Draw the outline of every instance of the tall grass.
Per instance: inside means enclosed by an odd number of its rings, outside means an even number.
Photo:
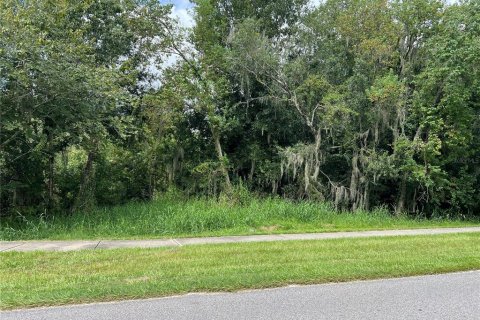
[[[330,204],[306,201],[296,202],[278,198],[269,198],[245,197],[233,202],[228,199],[187,199],[182,196],[167,194],[147,203],[130,203],[120,206],[94,209],[94,211],[69,215],[60,215],[53,217],[41,217],[31,218],[21,216],[2,221],[0,232],[0,238],[4,240],[29,239],[46,239],[155,238],[175,236],[253,234],[291,232],[313,232],[351,230],[386,229],[440,226],[456,226],[474,224],[475,222],[452,220],[426,220],[392,216],[387,210],[377,209],[369,212],[359,211],[352,213],[336,213]]]

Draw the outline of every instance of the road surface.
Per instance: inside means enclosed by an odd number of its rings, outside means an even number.
[[[48,308],[4,312],[0,313],[0,320],[121,320],[153,320],[166,319],[170,320],[221,319],[235,320],[280,319],[305,320],[333,319],[379,319],[383,320],[408,319],[443,319],[448,320],[465,319],[480,320],[480,271],[404,278],[306,286],[295,286],[273,289],[246,291],[234,293],[196,294],[165,298]]]

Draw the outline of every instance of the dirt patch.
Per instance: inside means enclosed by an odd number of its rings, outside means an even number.
[[[272,232],[279,229],[279,226],[277,225],[273,225],[271,226],[263,226],[259,228],[259,230],[267,232]]]
[[[139,277],[133,278],[125,279],[125,282],[129,283],[129,284],[142,282],[146,282],[151,279],[149,278],[151,277],[145,276],[141,276],[143,277]]]
[[[322,227],[325,228],[335,228],[336,227],[335,224],[322,224]]]

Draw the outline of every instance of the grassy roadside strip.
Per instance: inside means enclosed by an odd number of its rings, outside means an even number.
[[[314,241],[301,241],[191,246],[169,249],[129,249],[67,252],[30,252],[26,253],[8,252],[0,254],[0,308],[3,309],[150,297],[205,291],[231,291],[243,289],[273,287],[291,284],[308,284],[438,273],[480,269],[480,233],[446,235],[344,239]]]

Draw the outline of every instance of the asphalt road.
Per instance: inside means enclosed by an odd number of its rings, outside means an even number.
[[[166,319],[170,320],[219,319],[237,320],[274,319],[293,319],[297,320],[310,319],[390,319],[426,319],[430,320],[439,319],[480,319],[480,271],[405,278],[305,286],[294,286],[275,289],[245,291],[236,293],[196,294],[174,297],[132,301],[13,311],[0,313],[0,320],[48,320],[81,320],[135,320],[139,319],[148,320]]]

